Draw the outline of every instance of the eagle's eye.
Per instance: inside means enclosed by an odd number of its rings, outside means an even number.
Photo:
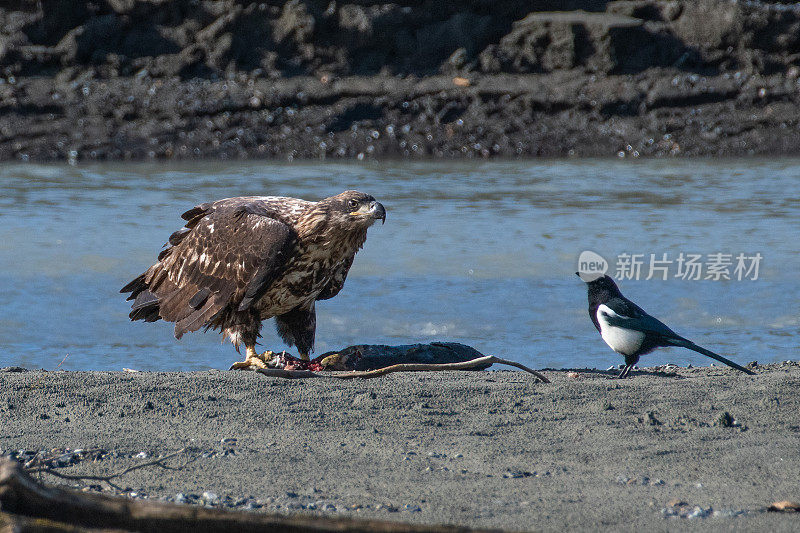
[[[349,208],[354,209],[358,207],[358,201],[354,199],[352,199],[348,201],[348,204]]]

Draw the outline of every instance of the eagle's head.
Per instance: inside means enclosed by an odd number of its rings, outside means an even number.
[[[372,196],[358,191],[349,190],[323,200],[318,203],[325,208],[329,223],[335,226],[354,230],[367,228],[378,220],[385,222],[386,214],[385,207]]]

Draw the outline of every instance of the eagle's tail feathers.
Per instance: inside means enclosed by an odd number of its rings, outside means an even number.
[[[157,259],[160,263],[162,261],[168,256],[172,253],[173,247],[171,246],[166,248],[165,248],[159,252]]]
[[[159,298],[154,294],[148,290],[144,290],[138,293],[131,308],[133,312],[134,311],[147,307],[158,306],[159,302]]]
[[[143,320],[147,322],[153,322],[161,318],[159,309],[160,301],[157,295],[151,291],[146,278],[148,273],[144,273],[133,280],[123,287],[120,292],[130,292],[127,301],[134,300],[129,314],[130,320]]]
[[[189,301],[189,306],[196,310],[201,308],[206,302],[211,292],[209,288],[205,287],[198,291]]]
[[[197,290],[196,286],[190,286],[178,287],[173,284],[169,284],[172,286],[166,286],[158,292],[162,293],[161,302],[162,315],[165,320],[173,322],[178,322],[185,318],[194,311],[187,303]]]
[[[210,326],[211,318],[219,313],[221,307],[216,303],[220,300],[217,294],[209,298],[201,308],[193,311],[183,318],[175,323],[174,333],[176,338],[180,339],[184,333],[195,331],[204,326]]]
[[[167,282],[167,286],[172,285],[172,291],[176,287],[169,280],[166,270],[162,268],[157,268],[152,274],[147,283],[147,289],[157,294],[163,294],[168,291],[161,287],[163,283]]]
[[[151,306],[140,308],[133,311],[129,314],[130,319],[134,321],[137,320],[143,320],[146,322],[154,322],[160,319],[159,311],[157,304]]]
[[[145,274],[141,274],[141,275],[131,281],[122,288],[120,289],[120,293],[125,293],[130,292],[132,293],[128,300],[135,298],[137,293],[143,290],[147,287],[145,280]]]
[[[156,321],[160,318],[159,309],[159,300],[157,296],[148,290],[144,289],[136,294],[135,300],[132,306],[129,316],[131,320],[143,320],[147,322],[152,322]]]

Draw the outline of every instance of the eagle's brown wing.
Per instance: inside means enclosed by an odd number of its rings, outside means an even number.
[[[175,323],[175,336],[179,338],[186,333],[212,324],[223,312],[246,311],[281,274],[295,243],[296,235],[293,229],[285,223],[269,216],[276,206],[267,211],[260,201],[249,198],[233,198],[198,206],[182,215],[187,221],[186,227],[174,233],[169,240],[171,246],[162,251],[156,264],[123,288],[122,292],[131,292],[129,299],[135,299],[130,316],[134,319],[156,320],[161,318]]]

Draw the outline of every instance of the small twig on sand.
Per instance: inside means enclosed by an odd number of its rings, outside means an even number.
[[[551,383],[544,375],[520,363],[489,355],[462,362],[434,364],[412,363],[397,364],[377,369],[366,371],[360,371],[325,373],[303,370],[289,370],[268,368],[264,369],[260,368],[255,371],[269,376],[288,378],[321,378],[348,379],[361,378],[366,379],[378,377],[391,373],[398,372],[461,370],[473,369],[497,363],[513,366],[532,374],[544,383]]]
[[[170,467],[162,462],[186,452],[187,448],[183,448],[175,452],[162,457],[134,465],[128,467],[115,473],[104,475],[90,475],[64,474],[49,466],[26,469],[27,473],[46,473],[63,479],[85,481],[103,481],[115,488],[119,488],[111,481],[132,471],[150,466],[157,466],[171,470],[178,470],[186,466],[188,462],[178,467]]]
[[[67,353],[54,370],[54,371],[59,369],[65,361],[69,356],[69,353]]]
[[[39,385],[44,379],[47,376],[44,373],[41,377],[30,385],[29,386],[30,389],[32,389]],[[69,356],[68,352],[55,368],[53,371],[57,371],[62,365]]]

